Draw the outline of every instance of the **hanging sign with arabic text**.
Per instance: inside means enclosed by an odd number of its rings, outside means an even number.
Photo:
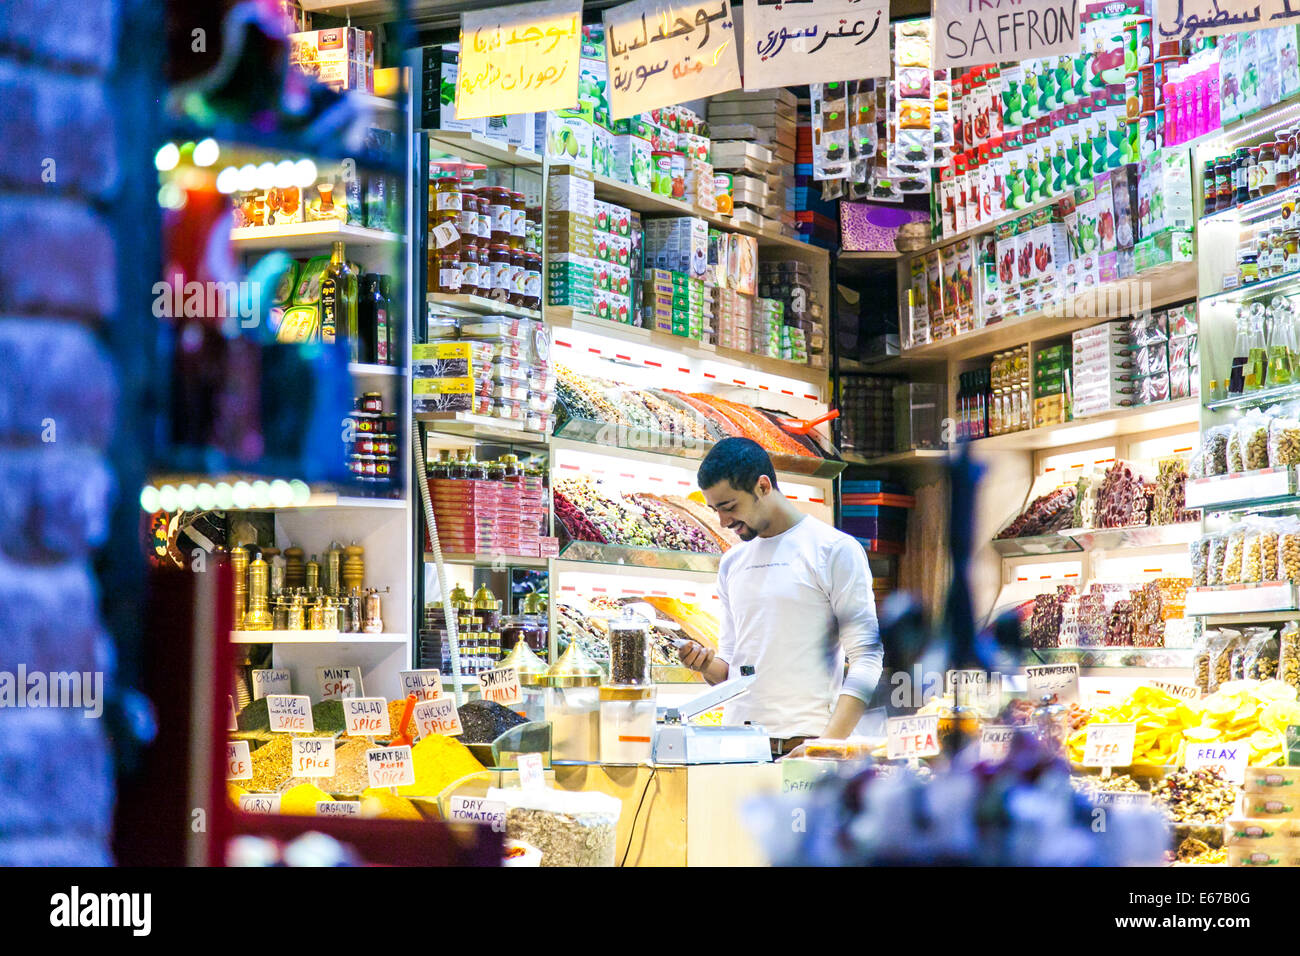
[[[1300,20],[1300,0],[1158,0],[1154,41],[1158,43],[1196,37],[1227,34],[1293,25]]]
[[[657,108],[737,89],[741,86],[736,34],[728,0],[709,0],[699,5],[635,0],[604,12],[611,118],[620,119]]]
[[[581,42],[581,0],[549,0],[537,3],[462,13],[458,74],[455,100],[457,120],[500,115],[571,108],[578,102],[579,63]]]
[[[757,0],[757,4],[746,4],[743,24],[745,43],[742,61],[745,90],[758,90],[815,82],[829,82],[889,73],[889,0]]]

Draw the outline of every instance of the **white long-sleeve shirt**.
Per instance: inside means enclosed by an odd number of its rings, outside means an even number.
[[[771,736],[781,738],[823,734],[839,694],[848,694],[867,703],[881,675],[883,656],[866,553],[856,539],[807,515],[787,531],[769,538],[759,537],[731,548],[721,559],[717,584],[723,620],[717,656],[728,663],[730,677],[739,677],[741,666],[753,666],[757,678],[747,693],[724,705],[724,724],[752,723],[764,726]]]

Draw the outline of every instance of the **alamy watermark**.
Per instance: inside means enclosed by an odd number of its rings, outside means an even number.
[[[243,329],[255,327],[261,314],[262,294],[261,283],[250,281],[185,281],[183,274],[175,273],[170,282],[161,280],[153,285],[153,315],[158,318],[214,318],[227,319],[238,318]]]
[[[1141,315],[1150,311],[1152,306],[1152,284],[1147,281],[1133,281],[1109,283],[1083,289],[1044,304],[1042,310],[1043,316],[1056,319],[1091,318],[1103,321]]]
[[[58,671],[54,672],[28,671],[24,664],[19,664],[16,671],[0,671],[0,710],[14,708],[40,708],[81,709],[85,718],[99,718],[103,712],[103,672]]]

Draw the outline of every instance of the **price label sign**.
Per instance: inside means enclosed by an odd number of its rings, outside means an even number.
[[[231,741],[226,744],[227,758],[227,780],[251,779],[253,775],[249,743],[245,741]]]
[[[1226,780],[1238,784],[1244,784],[1246,767],[1248,762],[1248,741],[1236,741],[1228,743],[1208,743],[1188,744],[1185,751],[1184,764],[1187,770],[1193,770],[1203,767],[1214,769]]]
[[[1150,793],[1142,792],[1109,792],[1099,791],[1093,794],[1093,804],[1099,807],[1108,806],[1121,808],[1126,807],[1150,807],[1152,800]]]
[[[454,699],[450,698],[439,698],[434,700],[417,703],[413,709],[413,719],[419,731],[421,738],[434,734],[442,734],[448,736],[460,736],[463,732]]]
[[[320,817],[359,817],[361,813],[361,803],[357,801],[337,801],[328,800],[316,802],[316,815]]]
[[[1056,695],[1059,703],[1066,704],[1079,701],[1079,665],[1075,663],[1054,665],[1035,665],[1026,667],[1027,697],[1035,703],[1043,696]]]
[[[371,698],[347,698],[343,700],[345,723],[345,734],[352,736],[387,736],[391,733],[387,701],[379,696]]]
[[[400,672],[402,696],[406,697],[414,693],[418,701],[436,699],[442,696],[442,678],[439,670],[433,669],[421,669]]]
[[[397,747],[373,748],[366,751],[367,767],[370,786],[375,788],[413,785],[415,781],[412,755],[410,745]]]
[[[520,785],[522,790],[536,790],[541,789],[545,786],[542,756],[538,753],[519,754],[517,764],[520,776]]]
[[[242,794],[239,798],[239,809],[244,812],[258,814],[278,814],[280,810],[281,795],[277,794]]]
[[[291,756],[292,776],[297,777],[332,777],[335,773],[335,741],[333,737],[298,737],[293,739]]]
[[[233,696],[228,694],[229,708],[228,731],[238,731],[238,725],[236,709]]]
[[[571,108],[578,101],[582,20],[582,0],[548,0],[541,2],[500,6],[462,14],[458,79],[455,94],[456,119],[466,119],[523,112]]]
[[[364,694],[363,686],[359,667],[352,666],[317,667],[317,673],[322,700],[342,699],[348,697],[358,697]]]
[[[448,803],[448,817],[450,821],[468,822],[489,825],[498,830],[503,830],[505,824],[506,806],[504,802],[488,800],[484,798],[464,796],[450,796]]]
[[[1012,726],[1000,726],[991,725],[982,727],[980,743],[980,760],[999,761],[1005,759],[1009,752],[1011,744],[1016,732],[1016,728]]]
[[[484,671],[479,674],[481,696],[485,699],[498,704],[507,705],[519,702],[522,698],[517,668],[510,666]]]
[[[890,28],[888,3],[869,0],[761,0],[745,4],[743,75],[745,90],[770,89],[779,86],[832,81],[888,73]]]
[[[271,732],[307,733],[314,730],[310,699],[307,695],[268,695],[266,698]]]
[[[1200,698],[1200,689],[1194,684],[1189,684],[1180,682],[1153,680],[1148,683],[1156,689],[1161,690],[1176,698],[1184,700],[1196,700]]]
[[[252,671],[253,699],[257,700],[272,694],[290,694],[292,691],[290,674],[287,669],[256,669]]]
[[[1088,724],[1083,762],[1083,766],[1106,767],[1126,767],[1131,765],[1136,736],[1137,727],[1136,723],[1122,723],[1100,724]]]
[[[938,755],[940,751],[938,736],[938,714],[932,715],[890,718],[887,723],[887,755],[890,760],[917,758]]]

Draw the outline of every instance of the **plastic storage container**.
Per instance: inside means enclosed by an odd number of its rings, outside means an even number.
[[[582,762],[598,762],[600,758],[599,709],[599,687],[603,676],[600,667],[583,652],[574,641],[548,670],[543,682],[546,688],[546,719],[551,722],[553,729],[552,758],[557,761]]]
[[[941,384],[913,383],[894,387],[893,404],[895,428],[895,447],[899,452],[915,449],[942,449],[946,447],[943,437],[943,423],[947,414],[946,386]]]
[[[647,763],[651,760],[653,735],[656,717],[656,690],[654,686],[609,686],[599,687],[600,711],[600,758],[602,763],[627,764]]]
[[[610,684],[620,686],[639,686],[652,684],[651,673],[651,625],[648,619],[625,607],[621,613],[608,622],[608,637],[610,648]]]

